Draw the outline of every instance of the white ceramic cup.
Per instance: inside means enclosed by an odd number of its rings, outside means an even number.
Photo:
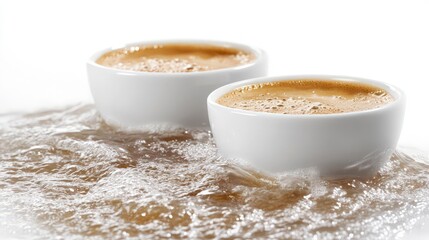
[[[374,172],[387,160],[391,157],[400,135],[405,107],[405,97],[401,90],[389,84],[371,80],[351,77],[316,75],[265,77],[236,82],[219,88],[210,94],[207,101],[210,123],[214,138],[220,153],[225,157],[241,159],[262,170],[273,172],[278,172],[316,166],[324,174],[360,175]],[[235,89],[247,85],[265,82],[294,80],[298,79],[337,80],[368,83],[382,88],[389,92],[396,100],[376,109],[347,113],[312,115],[302,115],[266,113],[231,108],[221,105],[216,102],[218,98]]]
[[[208,122],[206,102],[207,96],[218,87],[237,81],[250,78],[265,76],[267,72],[267,57],[264,51],[250,46],[234,43],[215,41],[187,40],[170,40],[166,41],[151,41],[134,43],[119,47],[120,48],[142,45],[165,44],[171,43],[184,44],[204,44],[227,47],[243,50],[255,54],[255,60],[249,64],[233,67],[207,71],[183,73],[165,73],[129,71],[106,67],[96,63],[97,59],[105,53],[118,48],[109,48],[94,54],[87,63],[87,70],[90,87],[96,107],[104,119],[108,124],[128,130],[143,130],[155,128],[174,127],[196,128],[203,127],[208,127]]]

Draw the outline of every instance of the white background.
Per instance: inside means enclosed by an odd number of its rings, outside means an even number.
[[[409,96],[405,123],[400,144],[429,151],[429,0],[383,1],[369,0],[349,1],[344,0],[254,1],[225,0],[207,1],[166,1],[162,0],[142,1],[46,1],[1,0],[0,5],[0,115],[14,112],[33,111],[82,102],[92,102],[87,82],[85,62],[93,52],[111,46],[117,46],[125,43],[146,40],[178,38],[212,39],[230,41],[259,46],[267,51],[270,57],[270,75],[293,74],[332,74],[356,76],[389,82],[402,88]]]
[[[353,1],[337,0],[311,1],[307,0],[293,1],[242,1],[236,0],[196,1],[140,1],[44,1],[2,0],[0,4],[0,113],[31,111],[81,102],[92,102],[87,82],[85,62],[92,53],[106,47],[144,40],[182,38],[212,39],[239,42],[258,46],[266,50],[270,57],[270,74],[334,74],[356,76],[389,82],[402,88],[408,94],[408,106],[401,144],[429,150],[429,116],[428,112],[429,96],[429,1],[375,1]]]

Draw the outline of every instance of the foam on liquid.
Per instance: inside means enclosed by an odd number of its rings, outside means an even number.
[[[93,106],[82,105],[55,111],[41,112],[16,118],[5,123],[0,116],[0,239],[139,239],[180,238],[203,239],[209,238],[250,239],[398,239],[412,228],[421,220],[429,217],[429,155],[398,150],[382,169],[373,177],[361,179],[356,178],[333,180],[320,178],[312,169],[271,175],[265,175],[237,162],[219,156],[209,132],[180,130],[168,132],[125,133],[107,126],[100,118]]]
[[[222,105],[235,108],[252,111],[285,114],[325,114],[340,113],[360,111],[378,108],[395,100],[393,96],[384,90],[375,86],[362,83],[341,81],[328,81],[313,79],[302,79],[298,80],[271,82],[245,86],[234,90],[220,97],[217,102]]]
[[[231,67],[247,64],[254,60],[253,54],[236,49],[213,45],[189,44],[163,44],[159,45],[146,45],[129,47],[108,52],[101,56],[96,62],[105,66],[124,70],[148,72],[192,72],[205,71]]]

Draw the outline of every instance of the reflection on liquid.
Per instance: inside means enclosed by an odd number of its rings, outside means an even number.
[[[400,152],[396,152],[390,161],[373,177],[365,179],[346,179],[338,180],[320,179],[313,170],[296,171],[272,176],[262,174],[239,164],[220,158],[209,134],[203,131],[181,131],[165,133],[125,133],[116,131],[103,123],[92,106],[84,105],[61,110],[27,115],[0,125],[0,235],[51,238],[62,236],[79,239],[88,237],[121,239],[125,237],[209,238],[213,237],[278,238],[298,238],[349,239],[358,238],[389,239],[398,237],[411,228],[420,217],[429,216],[429,167]]]

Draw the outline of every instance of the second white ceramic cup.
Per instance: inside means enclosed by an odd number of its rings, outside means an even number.
[[[357,175],[366,174],[378,169],[384,162],[390,158],[396,146],[401,130],[405,107],[405,96],[399,89],[386,83],[365,79],[352,77],[317,75],[266,77],[242,81],[223,86],[210,94],[207,101],[211,128],[218,148],[221,154],[229,158],[235,158],[245,160],[258,169],[273,172],[278,172],[308,167],[317,167],[325,174]],[[368,83],[380,87],[390,93],[394,97],[395,101],[376,109],[355,112],[334,114],[306,115],[280,114],[250,111],[232,108],[221,105],[216,102],[218,98],[235,89],[248,85],[269,82],[295,80],[301,79],[335,80]]]
[[[168,41],[158,41],[142,42],[125,45],[119,48],[143,45],[164,44],[172,43],[177,44],[205,44],[233,48],[249,52],[255,55],[255,60],[249,64],[216,70],[185,73],[161,73],[129,71],[105,67],[95,62],[101,55],[118,48],[109,48],[94,54],[87,63],[87,71],[91,90],[96,107],[107,123],[124,129],[135,130],[163,126],[183,127],[188,128],[208,127],[206,99],[210,92],[221,86],[237,81],[267,75],[267,56],[262,50],[245,45],[234,43],[214,41],[186,40],[170,40]]]

